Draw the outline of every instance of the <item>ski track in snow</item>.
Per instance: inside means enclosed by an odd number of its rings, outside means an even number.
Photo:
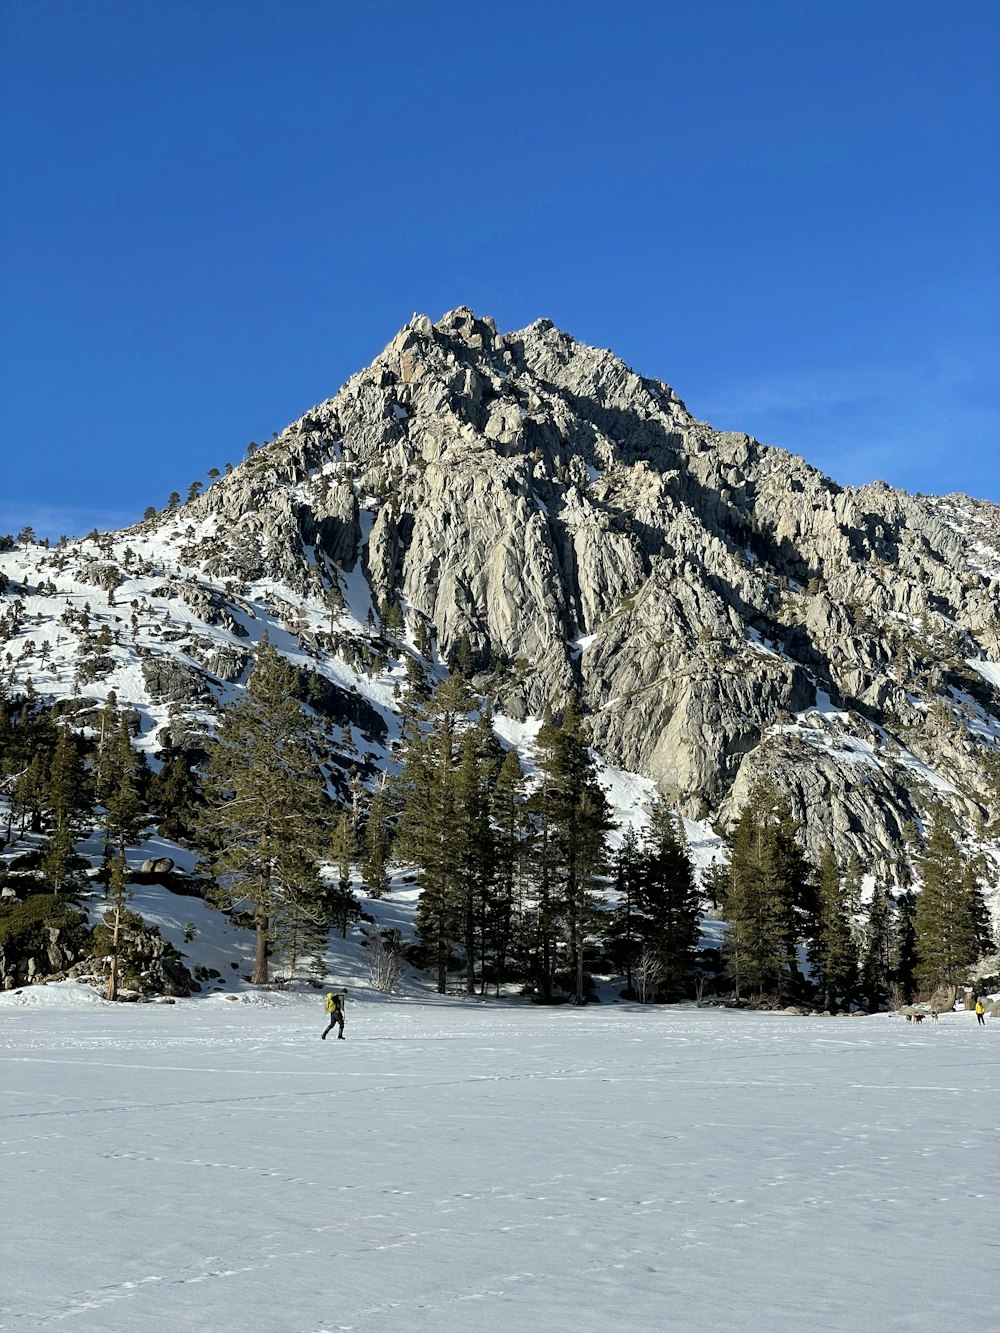
[[[324,1019],[318,999],[245,1007],[195,1000],[172,1006],[83,1007],[61,997],[34,1009],[0,999],[0,1155],[5,1196],[0,1329],[228,1333],[517,1333],[532,1327],[555,1333],[764,1330],[913,1331],[992,1326],[998,1292],[992,1231],[1000,1168],[997,1150],[1000,1021],[979,1029],[964,1012],[915,1030],[894,1017],[830,1019],[617,1004],[543,1011],[524,1004],[359,997],[349,1011],[347,1043],[317,1041]]]

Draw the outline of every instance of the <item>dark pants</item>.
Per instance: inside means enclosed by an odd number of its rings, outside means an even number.
[[[979,1024],[985,1025],[985,1019],[983,1014],[977,1012],[977,1020]]]
[[[339,1025],[339,1029],[338,1038],[343,1038],[344,1022],[344,1016],[342,1011],[336,1010],[331,1013],[329,1026],[324,1031],[321,1035],[324,1040],[335,1025]]]

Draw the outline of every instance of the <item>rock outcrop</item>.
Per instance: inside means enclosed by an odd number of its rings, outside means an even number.
[[[686,814],[731,820],[757,774],[769,775],[791,795],[814,846],[825,840],[892,874],[905,826],[943,798],[967,824],[991,816],[985,799],[987,762],[1000,741],[1000,518],[996,506],[964,497],[911,496],[883,484],[844,489],[793,454],[696,420],[668,384],[638,375],[610,352],[582,345],[544,319],[511,334],[461,308],[436,323],[418,315],[365,370],[181,509],[163,512],[89,555],[121,570],[118,605],[134,594],[128,580],[155,566],[165,603],[186,611],[143,664],[149,700],[172,708],[163,737],[183,732],[185,715],[204,711],[246,667],[247,637],[263,619],[316,682],[310,698],[331,723],[381,746],[394,730],[391,665],[414,657],[428,670],[468,647],[493,706],[519,719],[538,715],[576,690],[590,717],[595,745],[611,763],[652,777]],[[205,644],[190,627],[191,615],[212,631]],[[108,558],[126,543],[135,561]],[[176,554],[176,573],[162,562],[165,549]]]

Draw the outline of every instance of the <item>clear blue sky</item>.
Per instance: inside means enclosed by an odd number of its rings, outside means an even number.
[[[437,316],[463,303],[513,329],[541,316],[672,384],[698,417],[794,450],[845,484],[878,478],[926,493],[959,489],[1000,502],[998,235],[1000,220],[1000,5],[996,0],[632,0],[511,0],[499,5],[449,0],[1,0],[0,73],[3,298],[0,382],[0,532],[29,521],[49,535],[130,521],[297,417],[371,359],[415,310]]]

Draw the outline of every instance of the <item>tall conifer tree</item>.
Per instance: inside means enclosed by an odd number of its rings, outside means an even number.
[[[533,794],[532,804],[540,823],[538,895],[539,923],[539,973],[542,1000],[551,1000],[555,956],[554,937],[560,920],[568,951],[575,1003],[584,1003],[584,951],[587,934],[593,925],[593,897],[597,882],[607,866],[606,840],[612,824],[607,797],[598,782],[587,731],[575,699],[570,699],[558,724],[548,720],[538,732],[538,767],[541,781]]]
[[[463,721],[472,702],[463,679],[456,674],[447,678],[436,690],[426,709],[431,720],[427,732],[414,723],[406,743],[403,767],[396,785],[401,808],[394,854],[398,859],[413,861],[419,868],[421,890],[416,919],[417,932],[436,972],[438,993],[447,992],[448,963],[461,928],[460,870],[462,851],[456,817],[456,790],[453,771],[457,763]]]
[[[700,898],[681,825],[667,803],[660,797],[651,809],[651,824],[639,862],[635,894],[636,905],[641,916],[640,927],[644,944],[656,956],[658,984],[669,996],[681,996],[694,969],[694,960],[699,938]]]
[[[643,855],[638,834],[633,826],[629,825],[625,828],[614,865],[615,875],[615,887],[618,897],[618,904],[613,942],[616,950],[620,948],[626,977],[626,993],[632,995],[632,971],[639,952],[639,918],[637,908],[637,893],[643,868]]]
[[[937,806],[932,815],[925,854],[922,859],[923,886],[917,897],[915,917],[917,965],[916,978],[920,985],[929,989],[942,985],[957,985],[980,953],[975,895],[971,891],[974,880],[970,878],[948,816],[942,806]]]
[[[875,1009],[888,1001],[892,975],[891,951],[894,916],[894,905],[886,885],[880,881],[876,881],[869,904],[864,934],[862,961],[862,987],[870,1009]]]
[[[124,856],[126,847],[138,840],[143,825],[144,814],[140,791],[141,758],[132,747],[125,718],[119,718],[117,732],[107,745],[102,777],[103,782],[104,824],[106,857],[110,846],[116,848],[118,855]]]
[[[59,726],[47,784],[47,803],[51,832],[42,868],[52,885],[54,895],[58,895],[76,865],[75,842],[91,825],[89,784],[74,734],[68,725]]]
[[[217,742],[213,745],[205,773],[207,862],[217,881],[216,900],[251,912],[256,934],[256,953],[252,982],[265,985],[270,979],[271,936],[287,935],[286,927],[305,913],[314,921],[322,914],[322,889],[319,877],[319,858],[326,842],[326,826],[330,811],[319,769],[310,748],[311,726],[294,693],[295,673],[264,636],[243,698],[225,708]]]
[[[493,892],[488,908],[485,953],[493,972],[497,994],[517,944],[526,868],[531,856],[531,827],[527,816],[524,772],[516,751],[512,747],[504,756],[492,791],[491,804],[492,841],[495,860]]]
[[[724,913],[729,926],[725,949],[740,993],[746,991],[758,996],[770,993],[780,996],[787,990],[790,978],[796,973],[796,943],[808,909],[810,878],[803,852],[795,840],[796,828],[788,805],[768,780],[759,780],[742,810],[732,839],[730,874]]]
[[[831,1009],[839,999],[848,999],[854,991],[857,980],[857,963],[842,886],[840,872],[832,845],[826,844],[822,849],[818,871],[817,900],[817,929],[809,950],[814,981],[819,988],[824,1009]]]

